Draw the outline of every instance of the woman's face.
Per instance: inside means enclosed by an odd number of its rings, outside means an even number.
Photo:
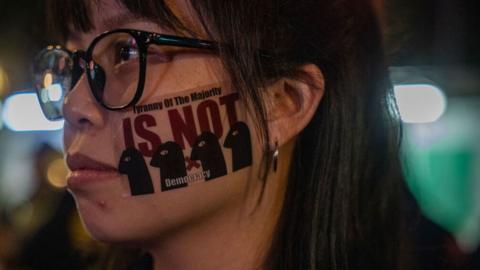
[[[152,46],[149,52],[144,92],[136,107],[118,111],[107,110],[98,103],[92,95],[85,73],[65,99],[64,111],[65,119],[64,139],[67,162],[72,171],[67,185],[74,196],[81,216],[86,227],[95,238],[111,242],[142,242],[167,236],[175,230],[225,214],[240,208],[245,200],[246,185],[251,178],[257,179],[260,156],[258,136],[235,89],[230,88],[228,76],[222,68],[219,58],[209,51],[176,47],[164,48]],[[91,9],[94,28],[90,33],[73,32],[66,46],[71,50],[86,50],[94,38],[103,32],[119,28],[128,28],[160,33],[174,34],[151,22],[139,19],[112,0],[106,0]],[[136,87],[136,79],[131,79],[127,73],[137,69],[136,64],[126,63],[113,70],[105,70],[108,78],[105,91],[120,95],[132,87]],[[192,18],[185,5],[178,1],[171,4],[173,9],[184,18]],[[110,78],[115,75],[117,79],[113,82]],[[111,46],[117,46],[114,40]]]

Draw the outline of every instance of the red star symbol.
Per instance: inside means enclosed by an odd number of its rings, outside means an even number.
[[[188,172],[189,171],[194,168],[199,168],[200,166],[200,165],[197,160],[191,160],[190,157],[187,156],[185,159],[185,161],[187,164],[186,168],[187,168]]]

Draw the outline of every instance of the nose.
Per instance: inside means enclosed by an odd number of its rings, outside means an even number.
[[[83,130],[101,128],[105,122],[105,112],[102,106],[97,103],[90,90],[85,74],[83,73],[72,90],[66,95],[63,106],[63,114],[65,119],[68,124],[65,127],[71,126],[79,130]]]

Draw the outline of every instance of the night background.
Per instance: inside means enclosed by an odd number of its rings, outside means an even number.
[[[393,84],[400,86],[422,85],[417,91],[432,90],[434,94],[416,97],[416,101],[421,103],[421,109],[441,112],[438,116],[426,121],[405,120],[404,131],[403,156],[407,184],[413,196],[412,205],[417,204],[422,213],[411,220],[411,233],[415,236],[416,252],[421,269],[480,269],[480,37],[479,1],[468,0],[386,0],[386,12],[382,14],[388,58]],[[30,64],[35,54],[50,42],[46,32],[44,0],[22,0],[10,1],[0,0],[0,149],[2,153],[0,157],[0,269],[99,269],[92,261],[102,255],[103,246],[89,238],[82,229],[71,198],[64,189],[66,170],[61,153],[61,132],[58,125],[48,127],[48,131],[37,125],[38,121],[27,116],[33,106],[29,103],[19,106],[8,99],[31,90]],[[447,107],[438,108],[428,102],[439,99]],[[10,111],[23,115],[23,119],[11,119]],[[400,110],[410,106],[399,104]],[[16,126],[21,120],[24,125]],[[34,126],[30,131],[28,125]]]

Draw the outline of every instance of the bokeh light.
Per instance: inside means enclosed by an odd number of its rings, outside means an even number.
[[[6,73],[2,67],[0,67],[0,97],[2,97],[7,94],[7,93],[9,86],[9,81],[8,77]]]
[[[433,85],[425,84],[412,84],[410,85],[395,85],[394,90],[402,121],[406,123],[429,123],[437,121],[445,112],[447,104],[447,100],[442,90]]]
[[[44,131],[59,130],[63,128],[64,121],[57,121],[53,122],[46,119],[42,111],[36,94],[32,92],[20,92],[9,96],[5,101],[2,116],[5,126],[13,131]]]
[[[52,186],[56,188],[64,188],[66,185],[66,180],[68,172],[68,170],[63,159],[59,158],[52,161],[48,166],[47,173],[47,177],[48,183]]]
[[[51,84],[40,90],[40,97],[42,101],[42,102],[46,103],[51,102],[59,102],[62,98],[62,89],[60,84]]]

